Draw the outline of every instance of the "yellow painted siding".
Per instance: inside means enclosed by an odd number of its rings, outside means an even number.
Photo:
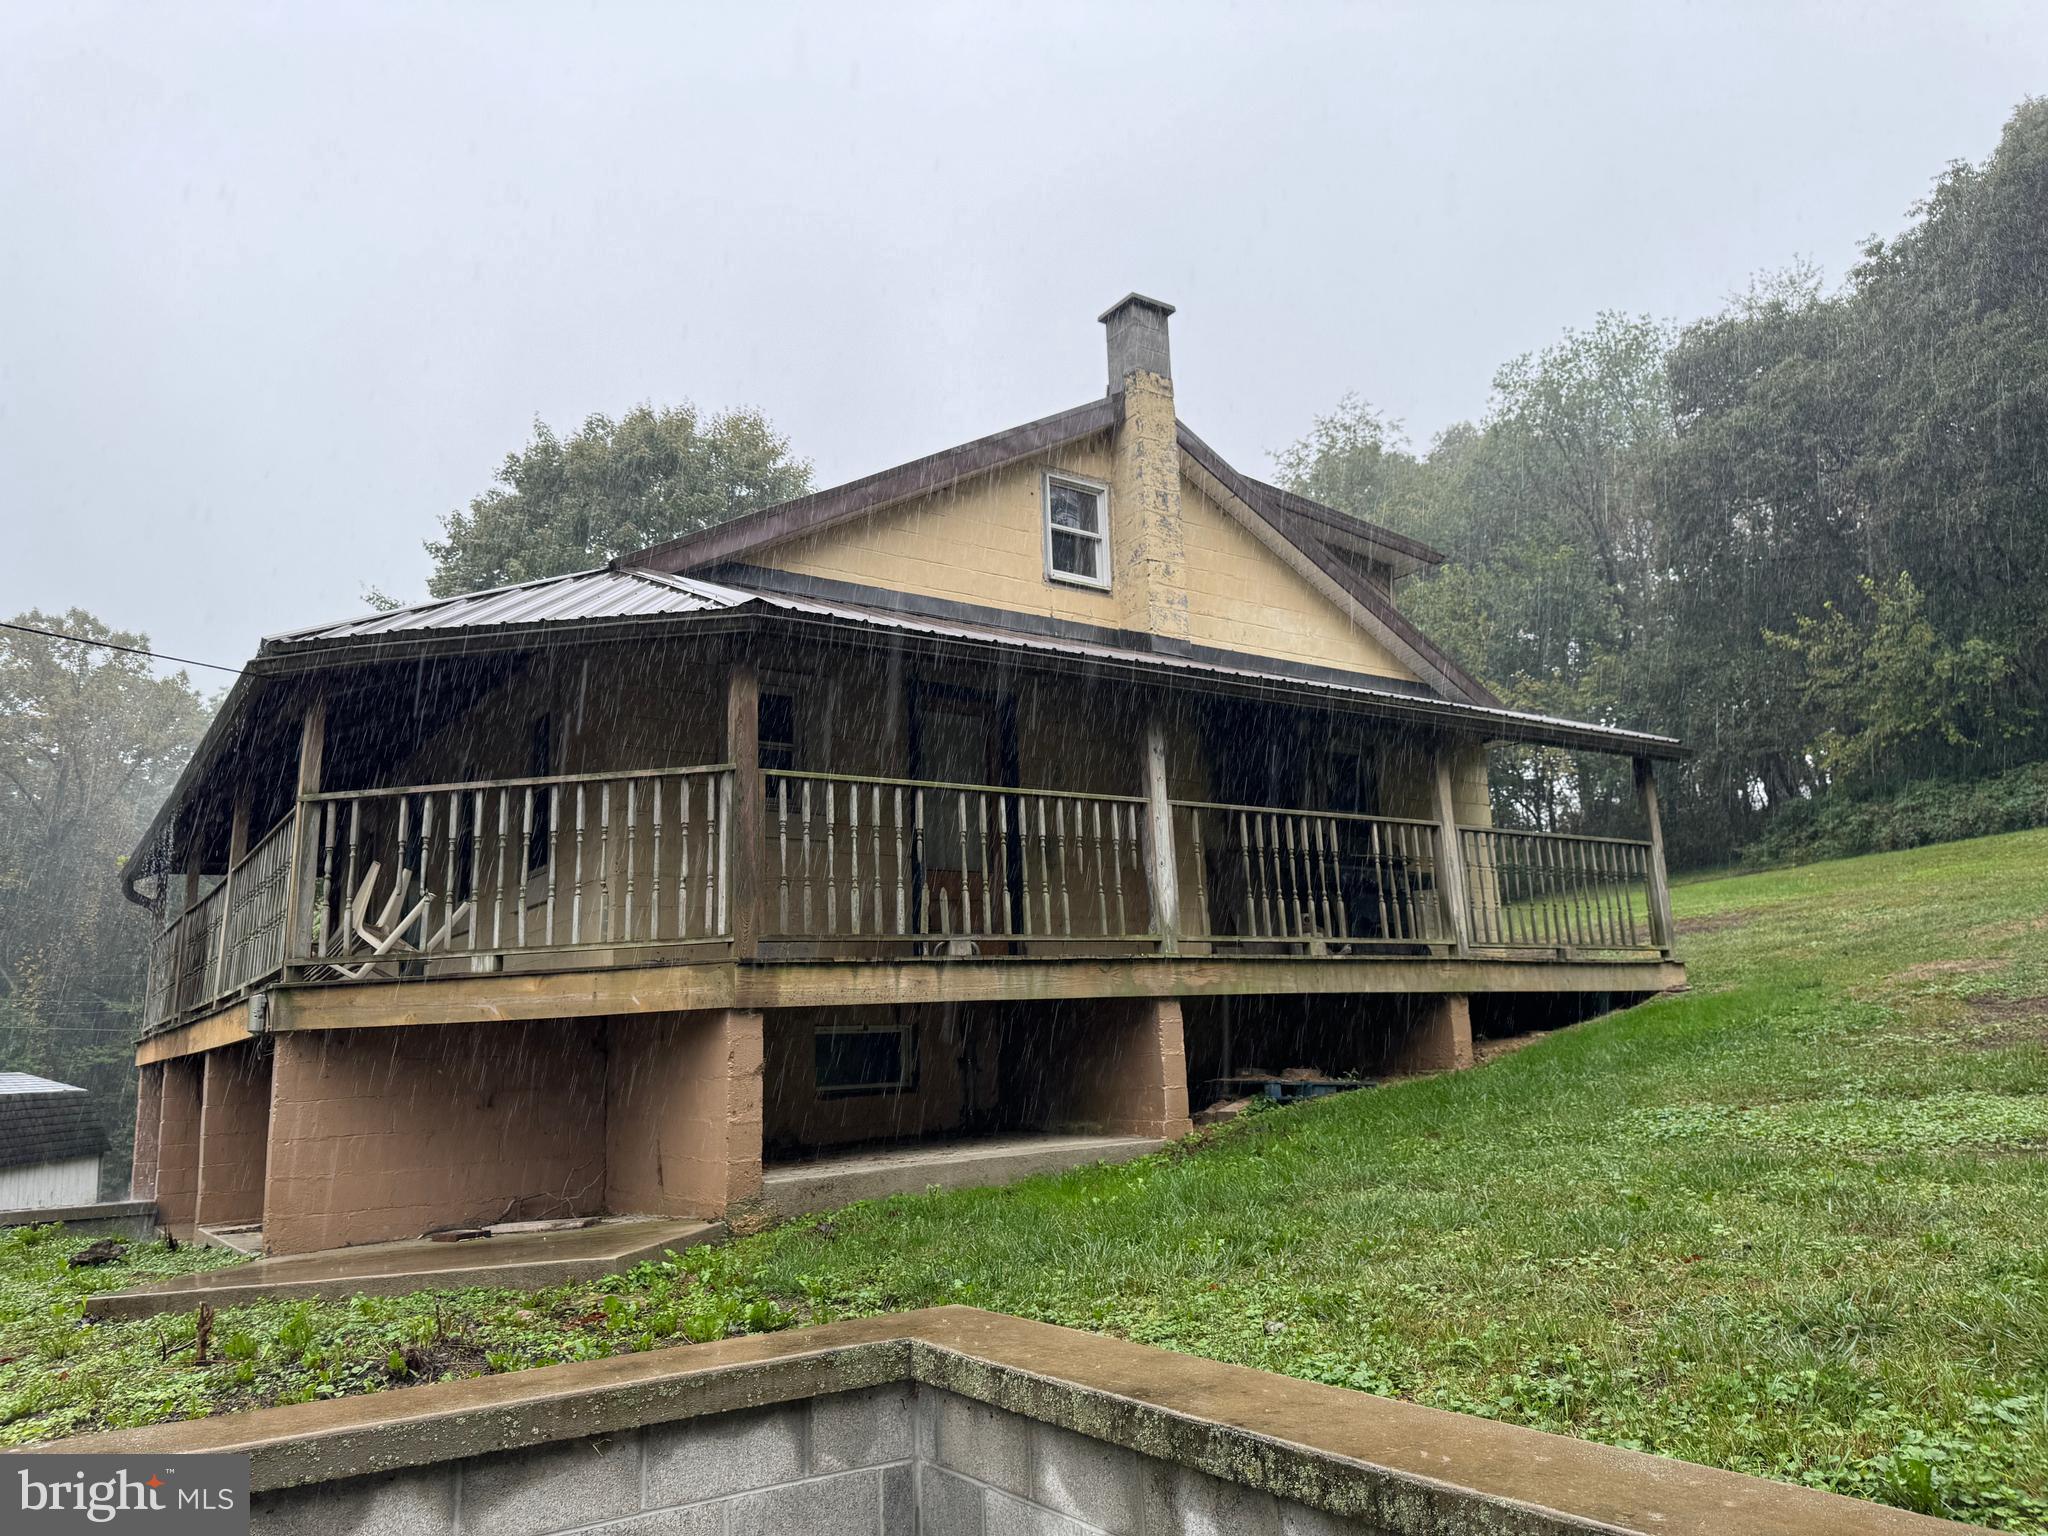
[[[1189,638],[1196,644],[1335,667],[1406,680],[1415,678],[1373,635],[1354,625],[1346,614],[1193,485],[1183,481],[1182,494],[1186,534],[1186,578],[1189,591]]]
[[[1127,627],[1132,618],[1117,594],[1048,581],[1044,572],[1041,475],[1049,467],[1109,483],[1115,469],[1108,439],[1104,437],[762,552],[758,561],[779,570],[1109,627]],[[1196,644],[1410,680],[1415,676],[1372,636],[1193,485],[1182,480],[1189,639]],[[1115,535],[1129,529],[1113,506],[1111,565],[1122,581],[1129,573]]]
[[[1107,484],[1113,468],[1107,435],[888,510],[764,551],[757,559],[773,569],[1112,627],[1122,622],[1113,593],[1046,580],[1044,565],[1041,474],[1046,467],[1056,468]]]

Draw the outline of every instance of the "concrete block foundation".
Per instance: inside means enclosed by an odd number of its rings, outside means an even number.
[[[759,1012],[724,1010],[613,1020],[607,1029],[603,1203],[614,1214],[722,1217],[735,1206],[756,1199],[761,1191],[763,1020]]]
[[[1468,997],[1455,995],[1419,1000],[1418,1015],[1389,1062],[1395,1071],[1413,1073],[1461,1070],[1474,1065],[1473,1037]]]
[[[201,1225],[227,1225],[260,1222],[264,1212],[264,1190],[270,1118],[271,1080],[269,1055],[253,1041],[204,1054],[196,1211],[195,1221]]]
[[[600,1024],[478,1024],[274,1036],[273,1086],[263,1214],[265,1252],[279,1255],[413,1237],[439,1228],[600,1213],[605,1199],[605,1058]]]
[[[163,1064],[159,1095],[159,1120],[155,1196],[161,1221],[167,1227],[184,1230],[196,1222],[204,1072],[203,1057],[176,1058]]]
[[[167,1224],[261,1227],[263,1254],[282,1256],[411,1239],[450,1227],[603,1215],[722,1220],[762,1208],[764,1144],[809,1157],[836,1145],[885,1163],[907,1140],[1087,1136],[1157,1144],[1190,1131],[1182,1009],[1175,999],[1140,998],[1068,1004],[791,1010],[766,1020],[759,1011],[717,1010],[595,1019],[281,1032],[144,1067],[140,1076],[135,1189],[155,1197]],[[813,1067],[818,1029],[879,1020],[910,1030],[916,1071],[905,1085],[848,1094],[823,1088]],[[1029,1146],[1001,1167],[968,1151],[947,1161],[964,1169],[983,1161],[996,1181],[1037,1169],[1057,1150]]]

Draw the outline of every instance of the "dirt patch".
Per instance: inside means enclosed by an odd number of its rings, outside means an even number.
[[[2002,959],[1972,958],[1918,963],[1894,974],[1892,979],[1907,982],[1946,976],[1979,974],[2004,968],[2009,963]]]
[[[1758,909],[1737,909],[1719,913],[1681,918],[1674,924],[1678,936],[1692,936],[1726,931],[1746,925],[1758,915]]]
[[[1474,1043],[1475,1065],[1483,1065],[1523,1049],[1546,1037],[1546,1032],[1531,1032],[1517,1035],[1478,1038]]]
[[[1966,1000],[1970,1013],[1983,1027],[1971,1030],[1966,1043],[1975,1049],[1995,1049],[2048,1040],[2048,995],[2016,998],[1990,995],[1980,995]]]

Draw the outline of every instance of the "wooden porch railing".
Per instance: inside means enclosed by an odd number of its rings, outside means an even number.
[[[933,952],[977,954],[998,943],[1088,941],[1151,945],[1157,940],[1141,833],[1145,801],[1134,797],[878,777],[769,770],[764,821],[766,859],[760,882],[764,940],[837,943],[907,941]]]
[[[1461,832],[1467,879],[1469,919],[1473,943],[1485,947],[1615,950],[1669,947],[1658,927],[1652,896],[1653,850],[1648,842],[1499,829],[1467,829]]]
[[[1279,944],[1313,953],[1372,946],[1445,944],[1452,938],[1442,896],[1440,831],[1435,823],[1420,820],[1191,801],[1173,801],[1174,837],[1178,858],[1189,862],[1196,899],[1188,938],[1216,944]]]
[[[276,974],[282,964],[286,893],[294,816],[287,816],[247,853],[215,887],[157,933],[152,940],[143,1019],[145,1030],[217,1006],[249,987]]]
[[[298,946],[287,962],[311,980],[427,974],[466,960],[462,969],[493,970],[526,953],[662,948],[725,942],[731,931],[729,884],[732,773],[726,764],[322,793],[306,797],[300,857],[305,920],[293,927]]]
[[[1169,953],[1180,943],[1314,955],[1504,950],[1669,951],[1656,893],[1662,873],[1653,843],[1483,828],[1456,833],[1461,866],[1446,867],[1445,829],[1437,821],[1183,800],[1065,791],[780,770],[764,771],[757,845],[738,847],[735,769],[716,765],[309,794],[205,895],[154,936],[144,1014],[146,1029],[200,1015],[269,980],[349,981],[572,965],[640,964],[734,953],[740,861],[750,861],[757,935],[783,957]]]

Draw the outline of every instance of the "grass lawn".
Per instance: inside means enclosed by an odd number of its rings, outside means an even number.
[[[443,1374],[508,1369],[849,1315],[960,1301],[1324,1381],[2026,1531],[2048,1529],[2048,836],[2036,832],[1679,887],[1675,895],[1694,992],[1556,1034],[1482,1069],[1276,1110],[1160,1156],[1022,1185],[862,1205],[600,1284],[532,1296],[478,1291],[223,1313],[214,1332],[219,1364],[190,1364],[192,1319],[80,1326],[78,1287],[129,1283],[138,1267],[212,1261],[138,1248],[138,1264],[69,1275],[60,1262],[76,1241],[32,1232],[0,1243],[0,1443],[288,1399],[373,1390]]]

